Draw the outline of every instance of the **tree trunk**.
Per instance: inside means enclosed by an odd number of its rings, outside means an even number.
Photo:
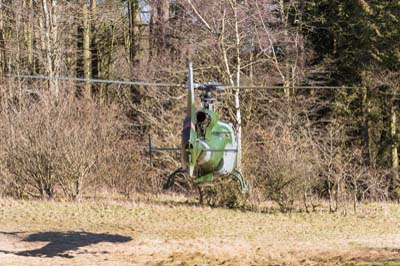
[[[33,4],[33,0],[24,0],[23,3],[23,10],[25,10],[27,14],[27,20],[24,20],[24,40],[26,45],[27,53],[28,66],[32,73],[35,73],[35,69],[33,59],[33,42],[32,31],[33,21],[32,14]]]
[[[289,41],[288,25],[286,15],[285,8],[286,10],[285,1],[283,0],[279,0],[280,17],[283,28],[284,41],[287,42]],[[286,59],[285,66],[285,73],[283,82],[284,88],[284,93],[288,101],[289,101],[290,97],[290,91],[291,87],[290,76],[291,76],[290,71],[290,64],[288,60],[289,59]],[[273,50],[276,47],[272,47]]]
[[[48,0],[42,0],[42,6],[44,21],[42,24],[42,34],[45,34],[43,39],[45,48],[46,66],[48,75],[51,79],[55,77],[54,64],[53,57],[55,48],[53,44],[57,41],[52,39],[57,36],[57,29],[52,20],[56,18],[54,14],[54,18],[52,12],[51,5],[49,5]],[[49,80],[49,90],[57,96],[59,92],[58,81],[53,79]],[[53,8],[57,7],[56,6],[56,2],[52,0]]]
[[[23,24],[21,10],[16,10],[15,16],[16,22],[15,26],[16,30],[16,42],[17,40],[16,47],[16,54],[13,54],[13,58],[15,59],[14,65],[16,66],[14,68],[18,75],[19,73],[20,75],[22,59],[21,58],[21,42],[20,35],[21,21]],[[17,80],[18,88],[18,93],[20,100],[22,96],[22,88],[20,79]],[[21,108],[21,104],[20,102],[20,106]]]
[[[6,48],[4,34],[4,30],[3,11],[3,0],[0,0],[0,78],[2,77],[7,70]]]
[[[89,11],[86,3],[85,1],[82,7],[83,27],[83,78],[86,79],[90,79],[91,77],[91,66],[92,68],[90,45],[90,30]],[[84,94],[88,97],[90,97],[91,93],[91,85],[89,82],[85,82],[84,87]]]
[[[369,119],[370,115],[370,106],[368,94],[368,89],[365,85],[363,88],[362,86],[362,108],[364,123],[363,130],[364,152],[364,156],[366,164],[374,166],[373,152],[372,149],[373,149],[370,136],[370,123]]]
[[[168,22],[169,18],[169,0],[159,0],[157,6],[157,28],[159,36],[158,37],[158,49],[162,50],[162,49],[166,47],[166,26]]]
[[[154,46],[155,46],[154,42],[154,38],[155,30],[154,31],[155,25],[155,0],[150,0],[149,3],[150,7],[150,11],[149,30],[149,35],[148,42],[149,50],[148,48],[149,53],[148,58],[148,62],[152,61],[154,53]]]
[[[160,0],[156,1],[152,0],[151,3],[151,20],[150,29],[151,33],[150,37],[152,40],[152,44],[153,52],[158,54],[166,48],[166,26],[168,22],[169,18],[169,0]]]
[[[391,147],[392,167],[393,177],[392,175],[394,193],[396,200],[400,200],[400,190],[399,169],[398,153],[397,140],[397,128],[396,130],[397,122],[397,117],[396,108],[394,102],[395,101],[392,101],[390,113],[390,117],[391,117],[390,121],[391,143]]]
[[[97,32],[96,26],[97,18],[97,1],[95,0],[90,0],[90,17],[89,15],[90,21],[90,41],[91,63],[91,78],[98,79],[99,77],[99,54],[96,34]],[[97,95],[100,97],[100,101],[103,101],[103,94],[100,90],[100,94],[99,92],[99,88],[103,87],[102,86],[98,84],[93,83],[91,87],[93,94]]]
[[[138,0],[130,0],[128,3],[129,28],[129,47],[130,63],[132,67],[136,67],[138,64],[139,58],[140,42],[139,38],[140,26],[140,13]]]
[[[91,48],[91,53],[92,59],[91,57],[92,63],[92,73],[91,73],[93,78],[98,78],[99,72],[99,58],[97,44],[96,31],[97,31],[96,27],[97,15],[97,4],[96,0],[91,0],[90,3],[90,16],[91,22],[90,26],[91,42],[90,44]]]
[[[58,25],[58,11],[57,0],[52,0],[50,21],[51,23],[51,31],[52,35],[51,39],[53,67],[54,74],[55,76],[59,76],[61,72],[61,45],[62,47],[61,41],[58,35],[59,34]],[[59,83],[56,79],[55,82],[55,89],[56,97],[59,93]]]
[[[33,27],[34,23],[33,4],[33,0],[30,0],[29,3],[29,20],[28,43],[28,60],[32,67],[32,72],[34,73],[36,72],[36,68],[34,60],[33,51],[34,50],[33,45],[33,34],[34,30]]]
[[[236,119],[237,139],[237,150],[238,148],[237,157],[237,167],[240,172],[242,165],[242,123],[241,119],[240,98],[240,89],[236,89],[234,92],[234,103]],[[237,0],[231,0],[231,5],[234,13],[235,33],[235,37],[236,59],[236,86],[240,86],[241,68],[240,44],[240,36],[238,24],[237,4]]]

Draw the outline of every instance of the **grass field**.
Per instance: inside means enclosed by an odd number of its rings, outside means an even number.
[[[311,214],[299,213],[290,214],[246,212],[235,210],[212,208],[186,203],[183,198],[161,198],[152,202],[98,200],[76,203],[33,201],[18,201],[0,198],[0,265],[182,265],[358,265],[400,265],[400,206],[391,203],[363,205],[358,214],[330,214],[323,211]]]

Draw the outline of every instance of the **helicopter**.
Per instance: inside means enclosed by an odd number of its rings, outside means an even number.
[[[192,63],[189,63],[187,87],[187,109],[181,133],[181,144],[179,148],[165,148],[153,147],[150,135],[148,150],[150,157],[150,163],[152,158],[152,152],[157,151],[180,151],[181,155],[181,167],[174,171],[168,178],[166,183],[164,184],[163,189],[170,189],[173,185],[177,174],[182,173],[186,173],[197,185],[209,184],[218,178],[225,177],[231,177],[238,182],[242,193],[247,193],[249,189],[248,183],[243,176],[241,172],[237,167],[237,154],[238,150],[237,139],[237,134],[232,124],[224,122],[219,120],[218,114],[215,109],[215,99],[213,95],[214,92],[224,90],[224,87],[214,82],[203,84],[194,84]],[[201,91],[201,108],[196,111],[195,102],[195,90]]]

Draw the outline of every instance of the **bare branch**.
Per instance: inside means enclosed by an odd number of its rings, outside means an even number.
[[[187,1],[195,13],[202,22],[211,33],[215,33],[214,32],[210,26],[207,22],[201,15],[197,9],[193,4],[191,1],[192,0],[187,0]]]

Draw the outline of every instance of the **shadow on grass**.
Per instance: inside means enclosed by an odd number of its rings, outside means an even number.
[[[12,254],[20,256],[39,257],[56,257],[73,258],[73,256],[65,253],[67,252],[77,250],[81,247],[83,247],[104,242],[113,243],[123,243],[131,241],[133,238],[114,234],[102,234],[83,232],[79,231],[77,232],[46,232],[34,233],[23,239],[23,241],[30,242],[49,242],[48,244],[38,249],[16,252],[12,252],[0,250],[0,253]],[[0,232],[0,234],[11,235],[17,235],[17,233],[6,233]]]

